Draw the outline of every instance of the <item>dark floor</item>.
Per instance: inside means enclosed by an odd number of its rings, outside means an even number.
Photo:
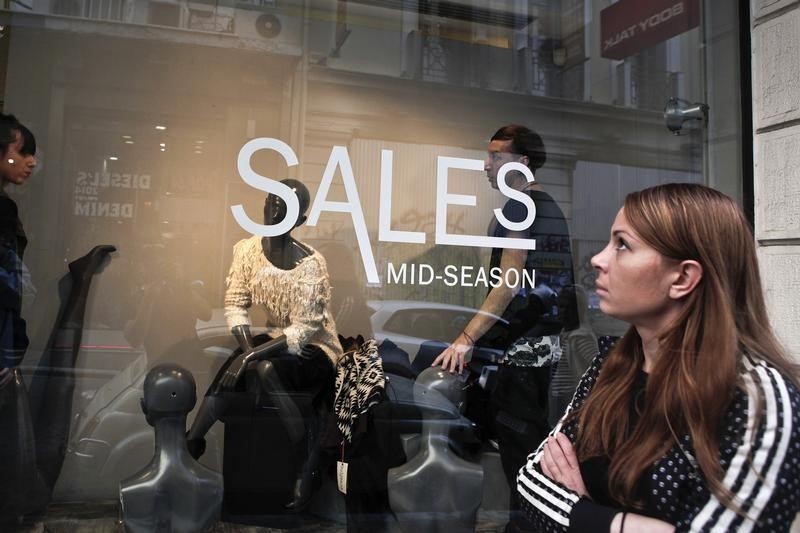
[[[113,501],[104,502],[51,504],[46,517],[27,521],[16,526],[3,526],[3,532],[26,533],[123,533],[124,529],[119,519],[117,503]],[[265,533],[291,531],[295,533],[318,532],[322,533],[347,532],[346,524],[311,516],[304,516],[294,520],[290,529],[285,529],[247,525],[227,522],[219,522],[207,533]],[[505,513],[480,513],[475,531],[479,533],[490,533],[504,531]],[[399,533],[399,528],[395,528]]]

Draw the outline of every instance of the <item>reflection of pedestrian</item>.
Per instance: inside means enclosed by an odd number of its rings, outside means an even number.
[[[24,282],[22,259],[28,241],[18,215],[17,204],[0,189],[0,453],[3,463],[0,479],[0,520],[11,519],[26,512],[36,480],[35,445],[26,389],[18,368],[28,346],[25,322],[21,316],[22,286]],[[27,181],[36,165],[36,143],[33,134],[13,116],[0,113],[0,183],[3,189],[9,184],[22,185]]]
[[[505,356],[498,370],[497,384],[492,394],[492,405],[503,468],[510,487],[514,487],[516,474],[530,449],[548,432],[547,413],[550,366],[557,354],[558,334],[563,329],[556,299],[560,288],[573,283],[568,227],[563,213],[552,197],[537,182],[529,182],[521,172],[512,170],[505,175],[505,183],[516,191],[526,193],[535,205],[536,215],[531,226],[524,230],[512,232],[493,218],[488,234],[500,238],[534,239],[540,251],[532,251],[509,248],[493,248],[489,269],[498,268],[502,270],[502,279],[524,278],[523,271],[534,278],[534,287],[500,285],[490,290],[480,309],[450,346],[437,357],[433,364],[454,371],[463,369],[466,357],[473,348],[489,347],[503,351]],[[539,135],[524,126],[510,125],[498,130],[489,143],[485,168],[491,188],[498,189],[499,170],[507,163],[522,163],[534,173],[544,164],[546,157],[543,141]],[[528,219],[528,206],[515,199],[508,199],[502,210],[503,217],[515,224]],[[510,506],[512,513],[509,528],[522,529],[526,527],[518,509],[516,494],[512,491]],[[505,322],[498,322],[496,316],[501,316]]]
[[[36,145],[33,135],[12,115],[0,114],[0,149],[3,153],[0,163],[0,250],[1,268],[0,305],[2,309],[0,336],[2,354],[0,354],[0,384],[10,380],[11,369],[19,364],[28,344],[24,321],[20,316],[22,288],[24,280],[22,258],[28,241],[18,215],[17,204],[5,193],[5,188],[8,184],[21,185],[27,181],[36,165],[35,153]]]
[[[520,471],[517,489],[538,531],[620,531],[631,532],[714,531],[788,531],[800,507],[800,374],[771,331],[763,296],[753,235],[743,211],[729,196],[699,184],[666,184],[629,194],[614,221],[606,247],[592,258],[601,310],[632,325],[608,355],[598,355],[583,378],[565,416]]]

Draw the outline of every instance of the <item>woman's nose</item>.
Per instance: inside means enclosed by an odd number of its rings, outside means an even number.
[[[593,268],[600,270],[604,270],[606,263],[606,255],[608,248],[608,246],[592,257],[590,262]]]

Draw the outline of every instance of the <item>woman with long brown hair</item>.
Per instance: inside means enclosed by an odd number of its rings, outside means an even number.
[[[667,184],[629,194],[612,227],[608,245],[591,260],[598,273],[597,290],[602,312],[631,323],[630,329],[606,356],[597,356],[583,378],[565,415],[520,471],[517,487],[527,514],[542,531],[654,531],[787,531],[800,508],[800,395],[797,366],[792,363],[770,329],[760,281],[753,237],[744,214],[732,199],[717,191],[697,184]]]

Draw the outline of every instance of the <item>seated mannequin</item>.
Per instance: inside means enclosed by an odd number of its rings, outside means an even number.
[[[203,531],[212,526],[219,517],[223,494],[222,476],[197,462],[188,452],[185,434],[186,416],[195,405],[196,397],[195,382],[190,373],[177,365],[163,364],[153,368],[144,379],[142,409],[149,424],[155,428],[155,452],[151,461],[144,469],[120,483],[120,500],[123,523],[127,531],[136,532],[168,531],[179,532],[192,532]]]
[[[477,511],[482,500],[483,468],[456,456],[450,447],[449,430],[453,420],[459,417],[458,408],[465,400],[462,383],[457,377],[437,367],[430,367],[419,374],[414,387],[415,402],[421,409],[424,417],[419,452],[406,463],[388,471],[388,487],[390,504],[404,533],[433,533],[459,531],[474,532]]]
[[[316,397],[326,387],[332,387],[334,366],[342,352],[337,336],[334,322],[328,309],[330,286],[324,258],[310,246],[296,240],[288,233],[273,237],[250,237],[235,244],[225,298],[226,320],[240,347],[223,366],[210,386],[188,435],[192,452],[195,457],[202,455],[204,447],[203,437],[225,409],[225,397],[222,392],[233,391],[242,386],[246,374],[256,375],[255,386],[248,380],[248,391],[252,384],[271,400],[295,450],[295,464],[299,465],[293,495],[286,507],[298,510],[310,500],[313,479],[316,474],[316,431],[314,425],[308,423],[315,414],[301,411],[288,392],[305,391]],[[270,341],[256,348],[250,329],[249,307],[254,304],[263,306],[267,316],[267,330]],[[287,212],[286,204],[280,196],[267,195],[264,208],[264,225],[273,225],[283,220]],[[298,195],[300,214],[294,228],[306,221],[305,214],[310,202],[310,196],[305,186],[296,180],[283,180]]]

